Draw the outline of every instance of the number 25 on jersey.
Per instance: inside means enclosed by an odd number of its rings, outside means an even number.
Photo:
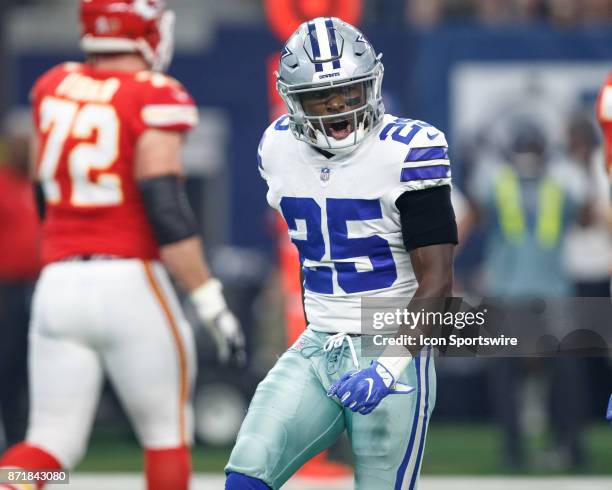
[[[323,228],[322,209],[313,198],[282,197],[280,205],[282,213],[293,235],[292,240],[299,250],[304,272],[305,288],[314,292],[333,295],[333,269],[325,265],[318,265],[323,261],[326,251],[326,234],[329,241],[329,255],[337,274],[338,285],[345,293],[358,293],[386,288],[391,286],[397,278],[397,269],[388,241],[378,235],[356,238],[350,236],[348,223],[382,219],[382,213],[380,200],[326,198],[327,234]],[[356,261],[360,258],[368,258],[372,270],[357,271]],[[304,222],[305,230],[301,234],[298,230],[298,221]]]

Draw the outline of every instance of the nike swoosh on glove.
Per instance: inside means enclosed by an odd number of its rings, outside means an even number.
[[[406,394],[413,392],[415,388],[395,381],[394,377],[384,365],[374,360],[368,368],[357,371],[350,371],[345,374],[328,389],[327,396],[337,396],[343,406],[353,411],[365,415],[373,411],[385,396],[393,393]]]

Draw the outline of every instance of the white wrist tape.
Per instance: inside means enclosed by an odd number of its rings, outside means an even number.
[[[202,285],[193,291],[190,295],[191,300],[196,308],[201,319],[205,322],[212,322],[219,314],[227,309],[227,305],[222,292],[223,287],[219,279],[211,278]]]
[[[385,367],[392,375],[395,381],[398,381],[399,378],[404,371],[411,362],[413,358],[407,350],[405,356],[397,357],[387,356],[384,354],[377,359],[377,362]],[[396,349],[394,352],[397,353]]]

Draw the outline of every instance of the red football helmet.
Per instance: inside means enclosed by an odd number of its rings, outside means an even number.
[[[162,71],[166,69],[170,63],[173,53],[174,13],[166,9],[164,0],[81,0],[81,9],[80,13],[82,34],[81,39],[81,48],[88,53],[104,53],[137,52],[141,54],[150,65],[153,70]]]

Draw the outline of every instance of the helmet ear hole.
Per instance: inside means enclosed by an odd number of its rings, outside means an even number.
[[[367,46],[365,44],[361,43],[355,43],[354,50],[354,54],[359,57],[363,55],[367,50]]]
[[[295,123],[301,125],[305,124],[306,120],[306,119],[303,113],[299,112],[298,112],[294,114],[293,117]]]

